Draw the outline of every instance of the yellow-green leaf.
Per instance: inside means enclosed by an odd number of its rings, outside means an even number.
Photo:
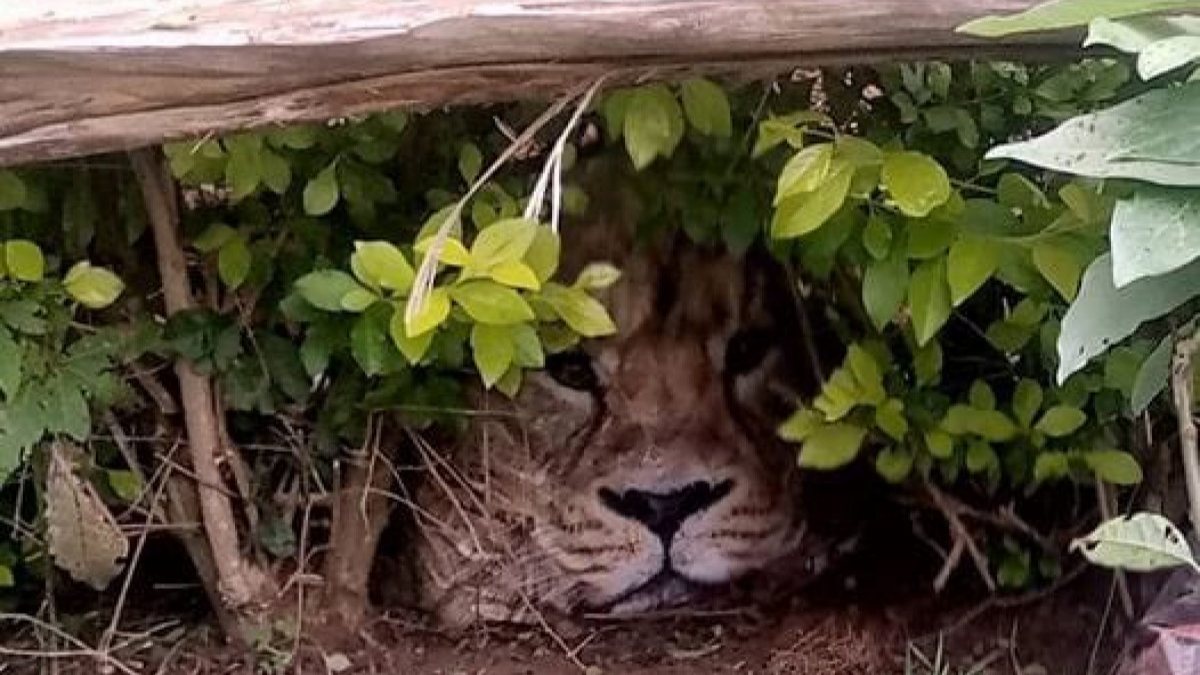
[[[125,287],[121,279],[107,269],[96,267],[85,261],[81,261],[73,266],[64,278],[63,283],[66,291],[74,300],[91,309],[101,309],[110,305],[119,297]]]
[[[782,439],[792,442],[802,442],[815,430],[821,426],[824,418],[821,413],[810,408],[799,408],[778,428],[777,433]]]
[[[784,166],[780,173],[773,204],[777,207],[787,198],[800,193],[810,192],[818,188],[825,180],[829,172],[834,146],[829,143],[806,146],[794,155]]]
[[[543,289],[540,296],[567,325],[584,337],[599,337],[615,333],[617,329],[604,306],[581,289],[564,287],[557,284],[547,284]]]
[[[34,282],[42,280],[44,275],[45,261],[41,249],[34,243],[27,240],[17,239],[8,241],[3,244],[5,266],[9,275],[13,278],[22,281]]]
[[[776,210],[771,227],[771,235],[777,239],[788,239],[798,237],[818,229],[841,208],[847,196],[854,168],[844,163],[832,171],[828,178],[813,191],[795,194],[782,201]]]
[[[950,292],[946,279],[946,263],[944,258],[938,258],[923,263],[913,271],[908,290],[908,301],[912,318],[912,323],[918,344],[923,346],[933,338],[949,318],[951,310]]]
[[[318,175],[309,180],[303,191],[302,198],[304,212],[311,216],[321,216],[330,212],[338,202],[339,196],[339,191],[336,174],[336,161],[326,166]]]
[[[1134,485],[1140,483],[1143,478],[1142,470],[1138,462],[1130,453],[1114,450],[1103,450],[1084,453],[1083,458],[1088,467],[1101,479],[1107,482],[1118,485]]]
[[[534,320],[534,314],[528,303],[514,290],[490,280],[472,280],[450,287],[449,292],[450,296],[471,318],[480,323],[500,325]]]
[[[955,242],[950,248],[947,257],[947,276],[953,305],[959,305],[973,294],[990,278],[997,268],[999,261],[998,246],[984,239],[975,237],[964,237]]]
[[[436,332],[431,328],[409,336],[412,332],[405,322],[403,306],[397,306],[389,322],[389,334],[392,341],[398,350],[410,364],[417,365],[427,352]],[[450,306],[443,289],[434,289],[441,292],[447,314]],[[440,321],[432,325],[436,326]]]
[[[853,461],[859,452],[867,429],[847,423],[835,423],[822,426],[808,435],[801,449],[798,462],[800,467],[826,470],[839,468]]]
[[[949,179],[944,169],[934,160],[925,154],[909,151],[890,154],[884,157],[881,178],[891,198],[905,215],[916,217],[925,217],[935,208],[946,202],[951,193]]]
[[[609,287],[618,281],[622,272],[612,264],[605,262],[594,262],[587,265],[581,270],[574,283],[573,287],[589,290],[601,290]]]
[[[411,289],[415,275],[414,269],[401,251],[394,245],[385,241],[355,241],[355,251],[351,257],[351,267],[360,280],[369,286],[391,290],[404,295]]]
[[[474,270],[487,271],[498,264],[506,262],[519,262],[525,256],[536,236],[539,226],[533,219],[513,218],[498,221],[480,231],[471,246],[469,267]]]
[[[888,448],[879,452],[875,460],[875,467],[878,474],[890,483],[897,484],[905,480],[911,472],[913,466],[914,458],[908,450],[901,448]]]
[[[1047,410],[1038,421],[1034,428],[1048,436],[1055,437],[1067,436],[1077,430],[1085,424],[1087,419],[1086,414],[1077,407],[1066,405],[1057,405]]]
[[[1032,249],[1032,259],[1038,270],[1063,298],[1069,302],[1075,299],[1083,271],[1083,264],[1071,249],[1051,240],[1044,240],[1037,243]]]
[[[358,313],[365,310],[376,302],[379,298],[376,294],[367,289],[359,287],[351,290],[344,295],[340,301],[341,308],[349,312]]]
[[[500,263],[491,268],[488,274],[493,280],[511,287],[535,290],[540,289],[540,283],[534,271],[525,263],[518,261],[509,261]]]
[[[405,337],[413,338],[428,333],[442,324],[449,315],[451,303],[448,291],[442,287],[435,287],[427,296],[424,305],[416,312],[406,324]]]
[[[453,237],[447,237],[444,242],[438,258],[438,263],[454,266],[466,266],[470,261],[470,254],[461,241]],[[432,235],[417,242],[413,249],[418,255],[426,256],[435,239]]]
[[[485,324],[473,325],[470,340],[474,362],[486,386],[490,388],[503,376],[512,364],[514,356],[514,346],[510,327]]]
[[[524,257],[524,261],[534,272],[540,283],[545,284],[553,275],[558,267],[560,255],[560,238],[548,227],[540,226]]]
[[[717,85],[703,78],[693,78],[683,82],[681,86],[681,96],[686,116],[696,130],[705,135],[721,137],[729,137],[732,132],[730,109],[729,103],[724,91]]]

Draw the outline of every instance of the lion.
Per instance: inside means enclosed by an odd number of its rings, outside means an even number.
[[[587,263],[608,262],[623,270],[619,281],[602,294],[619,333],[548,357],[545,370],[529,372],[516,399],[481,391],[463,448],[444,457],[423,447],[428,475],[414,497],[420,534],[415,558],[422,602],[444,625],[461,626],[476,622],[528,623],[547,610],[566,615],[629,615],[687,605],[753,575],[796,581],[814,573],[831,546],[817,543],[803,506],[805,491],[792,449],[778,440],[776,426],[819,386],[820,370],[794,282],[765,251],[753,250],[741,259],[720,247],[701,247],[673,230],[639,239],[636,191],[608,170],[594,169],[588,214],[563,224],[561,278],[572,279]]]

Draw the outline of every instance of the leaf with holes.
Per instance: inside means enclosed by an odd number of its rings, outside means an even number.
[[[1171,272],[1200,257],[1200,191],[1144,185],[1138,187],[1131,197],[1118,200],[1113,211],[1110,230],[1113,273],[1113,283],[1120,288],[1139,279]]]
[[[1200,569],[1195,560],[1184,536],[1171,522],[1162,516],[1150,513],[1138,513],[1127,516],[1123,516],[1104,522],[1086,536],[1073,540],[1070,549],[1081,553],[1091,562],[1102,566],[1140,572],[1147,572],[1181,566],[1188,566],[1200,574]]]

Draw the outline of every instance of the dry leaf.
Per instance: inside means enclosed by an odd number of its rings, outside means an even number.
[[[128,553],[128,543],[111,513],[90,484],[76,476],[74,460],[81,453],[78,449],[63,443],[55,443],[51,446],[46,489],[46,515],[48,547],[56,565],[68,572],[72,578],[101,591],[120,573],[124,566],[123,560]]]

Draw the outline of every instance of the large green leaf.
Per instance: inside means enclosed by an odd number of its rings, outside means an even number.
[[[354,244],[355,250],[351,257],[351,266],[355,273],[363,282],[372,286],[392,290],[405,295],[411,288],[415,275],[413,268],[402,252],[394,245],[385,241],[358,241]]]
[[[813,191],[797,193],[783,200],[777,209],[771,227],[771,235],[778,239],[787,239],[797,237],[816,230],[834,215],[845,201],[854,172],[853,167],[848,164],[843,164],[831,172],[829,176]]]
[[[110,305],[119,297],[125,287],[121,279],[107,269],[93,266],[85,260],[73,265],[62,281],[66,291],[74,300],[91,309],[101,309]]]
[[[994,15],[973,20],[957,28],[959,32],[985,37],[998,37],[1017,33],[1055,29],[1086,25],[1094,19],[1101,17],[1112,19],[1149,13],[1180,9],[1196,9],[1195,0],[1052,0],[1018,13],[1000,16]]]
[[[999,254],[995,243],[979,237],[963,237],[950,246],[947,258],[947,275],[953,304],[958,305],[971,296],[995,271],[999,262]]]
[[[834,147],[831,143],[824,143],[807,146],[795,154],[781,169],[777,182],[774,205],[778,206],[787,198],[799,193],[808,192],[818,188],[828,175]]]
[[[491,387],[503,376],[513,362],[515,352],[511,326],[500,326],[484,324],[476,324],[472,329],[470,340],[474,362],[486,387]]]
[[[878,330],[882,330],[895,316],[908,292],[909,280],[909,270],[907,258],[903,249],[897,246],[887,259],[869,264],[864,272],[862,284],[863,304],[872,322]]]
[[[886,155],[883,162],[881,179],[892,199],[904,214],[913,217],[925,217],[935,208],[946,202],[951,193],[949,179],[944,169],[931,157],[918,152],[906,151]]]
[[[1125,178],[1138,179],[1165,185],[1200,186],[1200,116],[1193,112],[1200,109],[1200,81],[1176,87],[1164,87],[1098,112],[1073,118],[1046,134],[1029,140],[998,146],[987,153],[988,159],[1007,158],[1062,172],[1098,178]]]
[[[336,312],[343,310],[342,299],[346,294],[354,290],[362,288],[354,278],[348,274],[339,270],[318,270],[307,274],[295,281],[295,288],[308,303],[319,309]]]
[[[1166,335],[1142,363],[1135,378],[1130,398],[1130,405],[1132,412],[1136,415],[1141,414],[1167,385],[1175,340],[1174,335]]]
[[[1114,285],[1121,287],[1142,278],[1159,275],[1175,270],[1200,257],[1200,190],[1140,186],[1129,199],[1118,200],[1113,212],[1110,233]]]
[[[1084,453],[1083,458],[1086,465],[1101,479],[1107,482],[1118,485],[1136,485],[1142,481],[1143,473],[1136,459],[1130,453],[1114,450],[1103,450]]]
[[[1075,540],[1071,544],[1071,550],[1080,552],[1091,562],[1104,566],[1142,572],[1186,565],[1200,572],[1184,536],[1170,521],[1160,515],[1149,513],[1137,513],[1104,522],[1086,536]]]
[[[11,277],[23,281],[39,281],[44,277],[45,260],[41,249],[32,241],[17,239],[3,243],[4,261],[4,266]]]
[[[530,321],[534,319],[533,311],[525,300],[514,290],[490,280],[478,280],[466,282],[449,288],[450,297],[473,319],[478,322],[498,325]]]
[[[599,337],[614,334],[617,328],[604,306],[580,288],[570,288],[551,283],[546,285],[541,292],[540,298],[573,330],[585,337]]]
[[[693,78],[683,82],[681,86],[681,96],[685,113],[692,126],[702,134],[720,137],[731,136],[732,128],[729,102],[722,88],[708,80],[701,78]]]
[[[636,169],[641,170],[659,156],[670,156],[681,135],[683,112],[672,94],[662,86],[649,86],[634,90],[624,106],[623,131],[626,149]]]
[[[471,246],[469,268],[476,270],[488,270],[499,264],[520,262],[532,245],[537,235],[539,226],[533,219],[515,218],[498,221],[479,232]]]
[[[1086,47],[1100,44],[1107,45],[1126,52],[1135,53],[1140,52],[1150,45],[1161,40],[1184,34],[1200,34],[1200,17],[1188,16],[1141,16],[1116,21],[1106,18],[1096,18],[1089,24],[1088,35],[1082,46]]]
[[[800,467],[826,470],[839,468],[851,462],[858,454],[867,430],[861,427],[846,423],[836,423],[822,426],[812,431],[805,440],[799,456]]]
[[[1146,47],[1139,56],[1137,65],[1139,74],[1142,78],[1148,80],[1186,65],[1200,58],[1200,36],[1194,35],[1179,35],[1154,42]]]
[[[303,207],[306,214],[313,216],[321,216],[332,210],[337,203],[340,195],[336,175],[336,162],[332,162],[306,184],[302,196]]]
[[[944,257],[922,263],[913,273],[909,286],[908,298],[914,331],[919,345],[924,345],[932,339],[949,318],[951,311],[950,291],[946,278],[946,262]]]
[[[1141,279],[1118,289],[1113,283],[1111,256],[1105,254],[1096,259],[1085,272],[1078,295],[1063,318],[1058,343],[1059,364],[1057,378],[1060,383],[1085,365],[1092,358],[1128,336],[1144,322],[1162,316],[1200,293],[1200,261],[1196,261],[1167,274]]]

